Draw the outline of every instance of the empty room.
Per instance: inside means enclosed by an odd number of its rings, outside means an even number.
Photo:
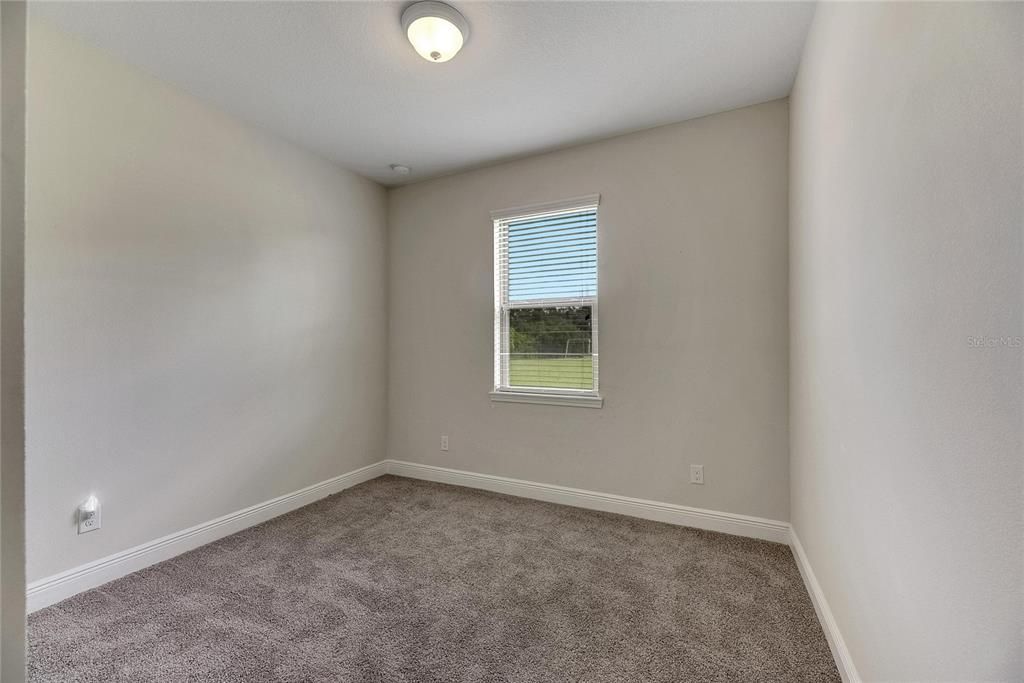
[[[54,2],[0,1],[0,392],[0,682],[5,683],[194,683],[461,682],[568,683],[1024,681],[1024,4],[1011,2],[704,2],[666,1]]]

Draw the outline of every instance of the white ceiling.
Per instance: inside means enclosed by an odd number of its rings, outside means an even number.
[[[452,0],[470,22],[471,38],[456,59],[444,64],[430,64],[416,54],[403,35],[398,18],[407,2],[241,2],[33,3],[33,13],[235,115],[262,126],[368,177],[392,185],[775,99],[789,94],[814,7],[813,3],[719,2],[494,2]],[[394,163],[411,166],[411,176],[396,177],[387,166]]]

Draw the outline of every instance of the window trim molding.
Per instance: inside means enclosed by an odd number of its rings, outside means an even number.
[[[491,212],[491,218],[495,221],[513,218],[527,217],[531,215],[590,208],[600,206],[600,194],[590,194],[557,201],[530,204],[498,210]]]
[[[583,390],[564,388],[507,387],[502,384],[502,375],[498,359],[503,351],[502,344],[507,343],[507,331],[503,329],[504,323],[500,291],[502,283],[499,254],[496,247],[494,253],[494,296],[495,300],[494,341],[495,348],[494,381],[490,394],[491,402],[525,403],[562,406],[603,408],[603,398],[599,392],[599,381],[595,371],[595,386],[593,390]],[[536,215],[591,209],[599,212],[600,194],[595,193],[560,200],[523,205],[499,210],[491,211],[492,227],[511,219],[527,218]],[[592,298],[588,296],[593,318],[592,345],[592,355],[598,357],[598,311],[599,289]],[[526,305],[509,304],[507,308],[534,308],[538,302],[522,302]],[[600,227],[596,234],[598,256],[600,253]],[[573,297],[572,304],[578,300]]]
[[[566,393],[573,390],[568,390],[544,392],[537,392],[513,390],[492,390],[489,395],[492,402],[518,403],[593,408],[602,408],[604,398],[598,394],[590,392]]]

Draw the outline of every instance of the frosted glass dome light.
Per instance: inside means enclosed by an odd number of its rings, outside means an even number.
[[[402,25],[410,42],[418,54],[428,61],[438,63],[449,61],[457,54],[468,38],[469,32],[468,23],[463,15],[449,5],[431,0],[424,0],[408,7],[402,14]]]

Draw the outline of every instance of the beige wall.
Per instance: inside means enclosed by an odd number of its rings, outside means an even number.
[[[25,679],[25,569],[24,462],[25,458],[24,401],[24,341],[23,326],[25,206],[24,201],[26,7],[24,2],[1,2],[0,7],[0,98],[2,117],[0,128],[0,260],[0,384],[0,576],[0,679],[5,683],[18,683]]]
[[[788,520],[787,358],[787,196],[788,112],[782,100],[406,187],[389,192],[390,327],[389,455],[399,459],[776,519]],[[602,410],[491,402],[493,306],[491,210],[600,192],[600,329]],[[705,465],[706,485],[688,484],[690,463]],[[439,452],[440,434],[450,435],[451,452]]]
[[[28,573],[32,581],[380,460],[385,454],[386,348],[385,190],[233,119],[32,19],[29,50],[27,295]],[[74,523],[75,507],[92,491],[101,498],[103,529],[78,537]]]
[[[818,9],[791,102],[792,520],[862,677],[868,681],[1022,680],[1022,601],[1022,347],[973,348],[972,337],[1022,336],[1022,98],[1024,5],[824,4]]]

